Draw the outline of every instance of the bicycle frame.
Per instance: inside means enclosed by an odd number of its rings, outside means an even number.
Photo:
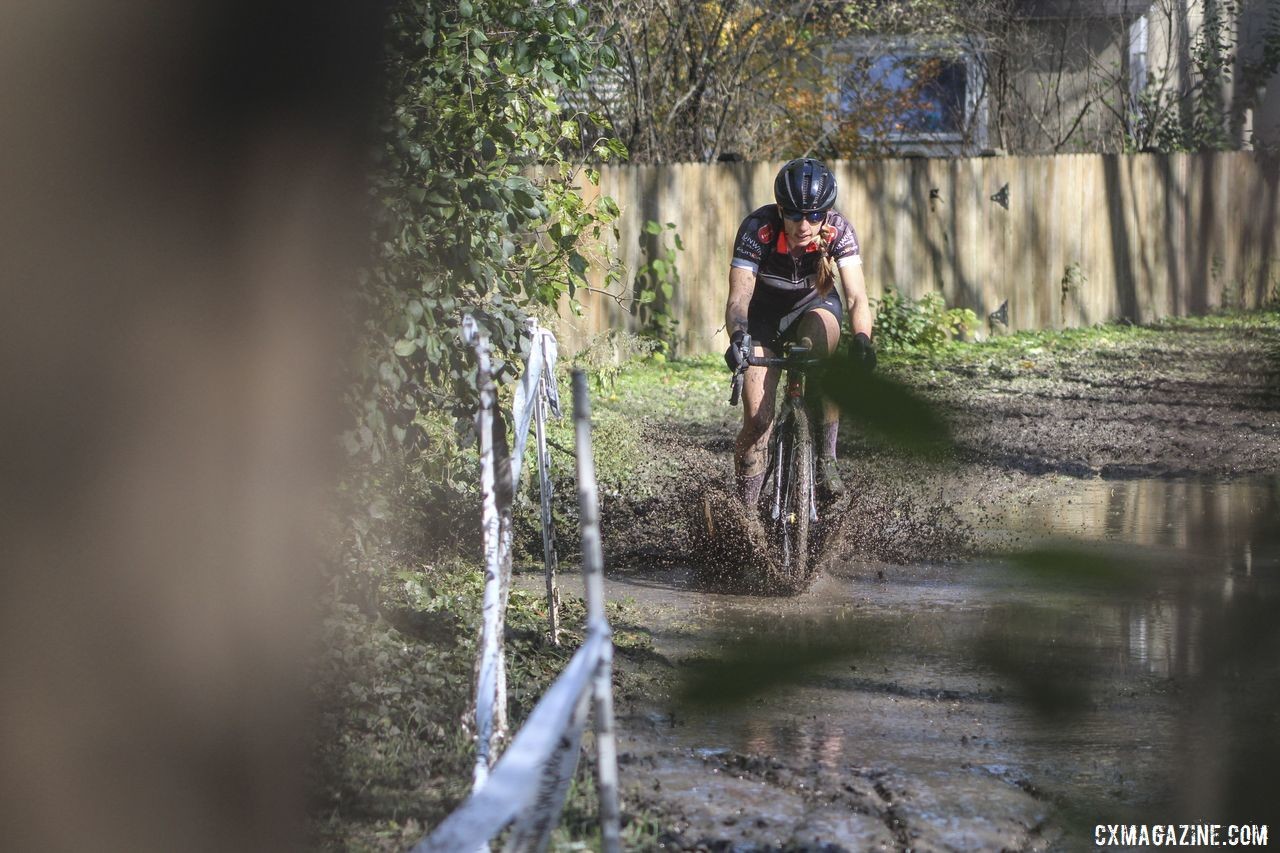
[[[787,371],[784,393],[769,442],[769,458],[765,481],[773,486],[761,496],[770,500],[765,506],[780,551],[781,563],[786,572],[800,575],[806,571],[809,524],[818,520],[814,478],[813,444],[804,402],[806,369],[818,361],[809,355],[810,347],[803,344],[786,344],[782,357],[748,356],[745,365],[735,374],[730,403],[736,405],[740,395],[746,366],[779,366]]]

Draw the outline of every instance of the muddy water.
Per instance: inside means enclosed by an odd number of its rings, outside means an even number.
[[[1274,750],[1276,735],[1262,716],[1225,710],[1267,701],[1276,693],[1275,669],[1263,662],[1260,676],[1224,684],[1220,672],[1252,672],[1259,664],[1222,641],[1251,603],[1275,600],[1278,482],[1089,481],[1047,479],[1019,498],[974,514],[982,542],[996,549],[1069,548],[1070,561],[1020,569],[996,557],[951,564],[892,566],[853,561],[838,566],[801,597],[782,599],[717,595],[680,570],[609,576],[610,596],[634,600],[652,630],[656,649],[676,664],[670,694],[640,698],[622,724],[628,796],[665,815],[671,846],[718,845],[739,849],[828,845],[849,849],[1070,849],[1086,845],[1093,824],[1124,820],[1189,822],[1222,812],[1239,781],[1238,743]],[[761,651],[761,669],[732,672],[762,688],[723,704],[681,701],[682,689],[707,677],[707,665],[744,646]],[[812,666],[806,654],[837,649]],[[1076,571],[1076,566],[1103,565],[1102,574]],[[1261,823],[1278,815],[1244,815]]]

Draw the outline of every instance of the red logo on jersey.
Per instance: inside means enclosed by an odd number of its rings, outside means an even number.
[[[773,240],[774,234],[773,225],[766,223],[757,232],[760,239],[765,245],[770,244]]]

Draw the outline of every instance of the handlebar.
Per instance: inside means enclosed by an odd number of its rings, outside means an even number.
[[[805,367],[817,364],[820,360],[815,357],[796,357],[806,355],[811,348],[794,345],[787,354],[781,357],[749,356],[746,363],[751,366],[777,366],[787,368]]]
[[[780,367],[789,369],[810,367],[818,363],[820,359],[807,355],[813,347],[800,344],[786,344],[782,357],[748,355],[745,364],[735,371],[732,379],[730,405],[737,406],[741,396],[746,366]],[[751,339],[747,338],[748,346]]]

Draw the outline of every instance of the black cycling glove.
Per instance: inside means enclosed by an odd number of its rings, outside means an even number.
[[[853,339],[850,354],[855,365],[869,372],[875,369],[877,359],[875,350],[868,335],[864,333],[857,333]]]
[[[730,370],[735,373],[746,366],[749,353],[748,348],[746,331],[739,329],[732,332],[730,345],[724,355],[726,363]]]

